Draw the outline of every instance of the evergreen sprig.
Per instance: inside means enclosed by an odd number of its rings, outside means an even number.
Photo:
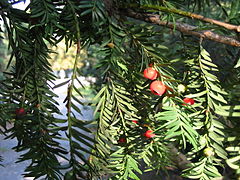
[[[25,170],[24,176],[48,179],[96,179],[100,178],[117,179],[141,179],[141,174],[146,170],[165,170],[169,167],[176,168],[175,156],[182,155],[187,159],[182,175],[192,179],[211,179],[220,177],[224,175],[222,169],[226,167],[226,163],[239,174],[240,164],[238,129],[238,119],[240,115],[239,96],[239,84],[239,69],[235,51],[227,49],[229,53],[234,60],[235,69],[228,73],[232,75],[227,82],[223,82],[221,76],[226,69],[220,69],[217,61],[220,56],[213,53],[208,46],[212,43],[192,37],[197,34],[185,35],[174,30],[179,22],[193,24],[192,12],[199,11],[211,19],[200,19],[194,18],[194,24],[200,27],[199,31],[210,30],[224,35],[228,33],[234,35],[226,26],[226,21],[233,24],[228,25],[238,31],[239,17],[238,11],[240,4],[238,0],[228,1],[217,0],[212,2],[205,0],[180,1],[128,0],[93,0],[89,1],[57,0],[32,0],[25,10],[16,9],[12,6],[24,0],[1,0],[0,5],[0,15],[8,37],[11,53],[4,80],[1,81],[0,92],[0,132],[10,138],[15,138],[19,141],[14,150],[23,152],[18,161],[30,160],[30,164]],[[101,56],[98,60],[97,71],[101,72],[101,85],[97,88],[98,93],[92,102],[95,117],[96,131],[92,132],[89,128],[90,122],[81,120],[82,95],[78,88],[77,84],[81,84],[80,79],[81,71],[77,66],[82,49],[97,44]],[[68,86],[65,102],[67,113],[65,118],[58,119],[55,115],[62,115],[58,108],[57,96],[52,90],[55,78],[49,60],[50,49],[49,45],[57,46],[63,39],[66,45],[66,51],[72,46],[77,45],[72,77],[54,87],[60,87],[67,84]],[[142,75],[143,69],[151,67],[159,72],[157,79],[165,85],[166,91],[161,97],[151,93],[148,86],[155,80],[146,80]],[[172,25],[172,32],[163,27],[158,27],[158,21],[166,21]],[[135,14],[131,19],[122,12],[124,8],[131,8]],[[223,22],[219,27],[206,24],[214,18]],[[189,105],[182,101],[185,97],[194,99],[196,103]],[[69,142],[69,149],[64,149],[58,140],[65,140]],[[183,92],[179,91],[178,86],[183,84],[187,87]],[[153,134],[151,138],[146,137],[145,133],[150,130]],[[59,158],[63,158],[67,164],[61,164]],[[14,127],[8,128],[6,123],[11,123]],[[60,131],[65,132],[66,137],[61,136]],[[215,9],[210,9],[214,5]]]

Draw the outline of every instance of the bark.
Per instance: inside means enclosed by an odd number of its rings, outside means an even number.
[[[129,9],[125,9],[120,11],[120,14],[136,19],[151,23],[177,30],[183,33],[195,36],[202,38],[205,38],[214,41],[229,45],[237,47],[240,47],[240,41],[237,40],[231,37],[223,36],[213,32],[210,30],[200,31],[196,30],[198,29],[198,27],[183,23],[176,22],[175,24],[170,22],[164,21],[161,20],[159,15],[153,14],[143,13],[139,13]]]

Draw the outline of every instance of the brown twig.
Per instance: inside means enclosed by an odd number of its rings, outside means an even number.
[[[186,34],[193,35],[199,37],[208,39],[214,41],[229,45],[237,47],[240,47],[240,41],[230,37],[220,35],[213,32],[209,30],[203,31],[197,31],[198,27],[183,23],[178,23],[180,22],[173,23],[165,21],[160,20],[160,16],[155,14],[141,13],[139,13],[129,9],[125,9],[120,11],[121,14],[129,17],[147,22],[163,26],[173,29],[175,28],[177,30]]]
[[[147,5],[143,5],[138,7],[138,8],[143,9],[156,10],[169,13],[172,13],[187,17],[194,19],[196,19],[201,21],[206,22],[220,26],[225,28],[229,30],[233,30],[237,32],[240,32],[240,26],[235,25],[227,23],[220,21],[205,17],[201,15],[189,12],[184,11],[177,9],[164,7],[164,6]],[[134,4],[130,4],[129,7],[136,7],[139,5]]]

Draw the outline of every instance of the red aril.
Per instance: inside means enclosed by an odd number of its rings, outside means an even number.
[[[158,76],[158,71],[151,67],[149,67],[145,69],[144,72],[144,77],[151,80],[155,80]]]
[[[188,98],[184,98],[183,100],[186,104],[193,105],[195,103],[194,99]],[[183,105],[185,105],[184,103]]]
[[[17,108],[15,112],[17,116],[22,116],[26,114],[25,109],[23,108]]]
[[[147,130],[143,135],[147,138],[152,138],[157,135],[155,134],[154,134],[152,130]]]
[[[157,80],[155,81],[150,84],[150,90],[151,90],[153,94],[161,96],[165,93],[166,89],[166,86],[160,81]]]
[[[133,123],[137,124],[139,122],[136,120],[132,120]]]
[[[126,138],[122,137],[120,137],[118,141],[118,143],[126,143]]]

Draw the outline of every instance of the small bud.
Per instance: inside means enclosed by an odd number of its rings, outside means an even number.
[[[114,46],[114,43],[108,43],[107,46],[111,48],[114,48],[115,44]]]
[[[185,85],[181,84],[179,84],[177,88],[179,93],[184,93],[186,91],[187,87]]]
[[[206,157],[209,157],[214,155],[214,151],[212,147],[209,147],[205,148],[203,152]]]

